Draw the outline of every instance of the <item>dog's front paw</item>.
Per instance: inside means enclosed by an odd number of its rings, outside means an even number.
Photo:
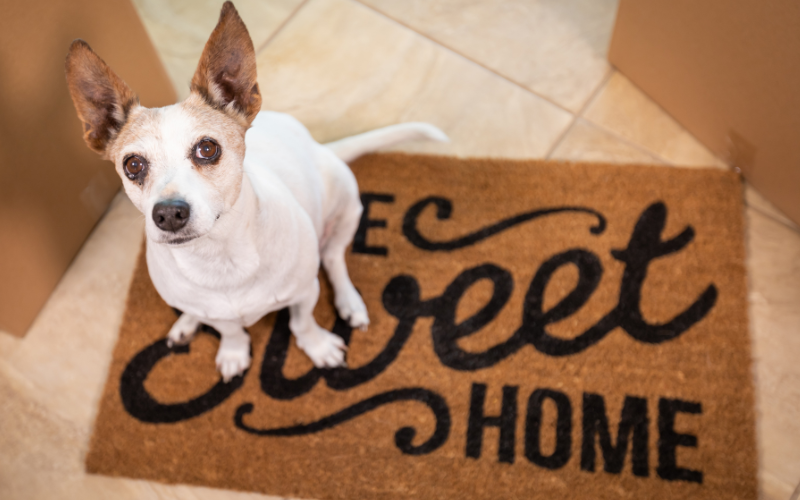
[[[366,310],[352,313],[348,321],[349,325],[354,328],[357,328],[362,331],[367,331],[370,322]]]
[[[366,331],[369,324],[369,318],[366,307],[360,295],[353,289],[353,293],[348,297],[337,298],[335,304],[340,317],[346,320],[351,327]]]
[[[342,338],[319,327],[315,327],[313,331],[296,337],[298,346],[306,353],[315,365],[320,368],[332,368],[340,366],[346,366],[345,359],[345,352],[347,348]]]
[[[192,339],[199,327],[200,321],[188,314],[184,313],[178,319],[171,328],[167,336],[167,346],[171,348],[175,345],[184,345],[189,343]]]
[[[223,336],[215,360],[217,369],[222,376],[224,382],[227,383],[236,376],[241,375],[249,368],[251,361],[249,342],[249,337],[245,334],[243,334],[244,339]]]

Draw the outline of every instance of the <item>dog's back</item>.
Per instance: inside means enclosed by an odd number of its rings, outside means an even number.
[[[281,183],[288,189],[310,217],[316,229],[320,229],[322,222],[321,200],[323,189],[322,182],[316,163],[315,147],[316,143],[304,127],[296,120],[288,115],[272,112],[260,112],[252,124],[246,135],[246,153],[244,161],[244,168],[259,199],[269,195],[268,184]]]
[[[267,183],[280,182],[291,192],[299,204],[311,219],[319,238],[324,234],[325,221],[336,215],[343,199],[357,195],[357,185],[348,167],[329,150],[315,141],[304,126],[294,118],[287,114],[265,111],[258,114],[246,136],[246,152],[244,167],[259,198],[268,196]]]

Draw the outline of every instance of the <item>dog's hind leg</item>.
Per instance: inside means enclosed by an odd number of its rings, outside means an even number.
[[[319,281],[315,279],[314,284],[310,287],[305,296],[301,297],[298,303],[290,306],[290,319],[289,326],[296,339],[298,345],[309,357],[316,367],[329,368],[345,365],[344,352],[347,348],[342,338],[326,330],[318,325],[313,315],[313,311],[319,296]]]
[[[362,298],[354,286],[349,276],[345,260],[345,253],[358,227],[362,208],[358,198],[354,198],[348,206],[334,223],[330,236],[321,251],[321,260],[334,290],[335,297],[334,302],[340,317],[347,320],[351,327],[366,330],[369,324],[367,309]]]

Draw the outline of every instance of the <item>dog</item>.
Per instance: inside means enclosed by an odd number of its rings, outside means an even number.
[[[161,108],[144,108],[126,84],[81,40],[73,41],[66,60],[66,80],[89,147],[113,162],[132,203],[145,215],[146,259],[152,283],[166,303],[183,312],[166,335],[169,346],[188,343],[201,324],[209,325],[221,334],[215,365],[226,383],[250,367],[250,339],[245,329],[270,312],[289,307],[291,330],[299,346],[318,368],[344,366],[346,346],[341,338],[317,325],[312,313],[319,296],[318,275],[321,261],[332,285],[338,314],[354,328],[366,329],[370,321],[366,306],[349,278],[344,255],[356,232],[362,210],[356,179],[345,162],[371,151],[412,139],[449,140],[437,127],[423,123],[398,124],[321,146],[300,122],[286,114],[260,111],[262,100],[257,82],[255,50],[248,32],[232,3],[226,1],[190,84],[191,95],[181,103]]]

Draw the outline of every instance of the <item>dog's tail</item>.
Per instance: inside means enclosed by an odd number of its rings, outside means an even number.
[[[416,122],[409,122],[385,127],[325,144],[329,148],[341,159],[347,163],[364,154],[386,147],[407,141],[427,139],[442,142],[449,142],[448,136],[438,128],[428,123]]]

